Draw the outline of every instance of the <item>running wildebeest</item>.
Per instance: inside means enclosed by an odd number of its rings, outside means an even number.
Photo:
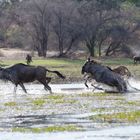
[[[27,53],[26,60],[27,65],[31,65],[30,64],[32,61],[32,56],[28,54]]]
[[[122,77],[118,74],[109,69],[107,66],[104,66],[95,62],[95,61],[88,59],[88,61],[83,65],[82,69],[81,73],[82,71],[82,74],[86,73],[91,75],[92,79],[94,79],[96,82],[105,84],[112,87],[116,87],[118,91],[119,92],[123,93],[127,91],[127,87],[126,83]]]
[[[132,76],[131,72],[129,71],[127,67],[123,66],[120,66],[113,69],[107,66],[108,69],[118,74],[127,80],[129,78]],[[92,83],[91,85],[94,87],[95,87],[93,83],[94,83],[97,84],[97,83],[94,79],[93,81],[94,78],[91,74],[87,73],[89,74],[85,74],[84,76],[85,84],[85,85],[88,89],[88,83],[87,85],[88,80],[89,82],[93,82]]]
[[[140,64],[140,56],[135,56],[133,57],[134,63],[135,64],[137,64],[138,61]]]
[[[49,72],[57,74],[57,76],[63,79],[65,79],[65,75],[64,77],[60,72],[56,71],[52,71],[45,68],[46,67],[38,66],[31,66],[20,63],[18,64],[16,64],[8,68],[0,68],[0,79],[7,81],[11,81],[14,85],[15,84],[14,92],[16,93],[17,86],[20,85],[24,92],[27,93],[27,92],[23,84],[23,83],[32,82],[36,80],[40,82],[40,83],[44,85],[45,90],[49,90],[51,94],[51,89],[49,85],[48,87],[48,83],[52,80],[51,79],[50,77],[46,77],[47,72]]]

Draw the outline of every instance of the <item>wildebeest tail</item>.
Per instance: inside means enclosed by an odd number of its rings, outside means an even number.
[[[60,72],[56,71],[53,71],[46,69],[46,71],[57,74],[57,76],[63,79],[65,79],[65,75],[64,77]]]

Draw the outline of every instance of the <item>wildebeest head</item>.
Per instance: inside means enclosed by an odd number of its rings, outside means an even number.
[[[90,58],[88,58],[88,59],[84,65],[83,65],[81,73],[84,74],[85,72],[88,73],[89,73],[89,72],[91,65],[96,64],[98,63],[94,60],[90,60]]]
[[[81,73],[84,74],[86,72],[88,72],[88,70],[91,64],[90,59],[89,57],[88,59],[84,65],[83,64]]]

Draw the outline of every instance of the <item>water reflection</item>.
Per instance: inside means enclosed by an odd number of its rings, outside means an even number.
[[[94,128],[94,123],[86,118],[78,118],[74,116],[76,115],[68,114],[59,114],[55,115],[34,115],[22,116],[18,116],[8,117],[7,119],[3,118],[0,119],[1,120],[0,125],[1,128],[5,128],[22,127],[26,128],[41,127],[46,127],[52,125],[50,126],[61,125],[70,125],[68,124],[76,125],[80,125],[83,130],[88,130]]]

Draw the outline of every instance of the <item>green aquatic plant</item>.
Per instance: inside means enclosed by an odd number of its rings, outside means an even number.
[[[50,95],[48,96],[47,97],[47,98],[52,100],[63,99],[64,97],[64,95]]]
[[[127,105],[138,106],[140,106],[140,102],[138,101],[128,101],[124,103]]]
[[[42,106],[47,102],[43,99],[36,99],[32,101],[33,104],[37,106]]]
[[[45,127],[41,128],[26,128],[18,127],[12,128],[12,132],[23,132],[21,133],[30,132],[36,133],[51,132],[55,132],[70,131],[77,131],[82,130],[80,128],[75,125],[66,125],[62,126],[50,126],[43,128]]]
[[[6,106],[16,106],[18,104],[15,102],[7,102],[3,104]]]
[[[90,112],[104,112],[110,110],[107,108],[95,108],[90,110],[92,111]]]
[[[55,104],[61,104],[65,103],[64,95],[50,95],[47,97],[50,101],[51,102]]]
[[[128,122],[126,123],[135,122],[140,122],[140,110],[136,110],[138,111],[127,112],[123,112],[108,114],[102,114],[91,116],[88,118],[91,120],[95,120],[93,121],[98,120],[106,122],[115,122],[113,121],[118,122]]]
[[[89,93],[81,93],[80,96],[83,97],[108,97],[116,95],[117,94],[112,93],[114,94],[101,92],[97,93],[91,92]]]

